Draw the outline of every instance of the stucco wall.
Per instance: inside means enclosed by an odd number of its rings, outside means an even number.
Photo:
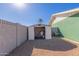
[[[18,23],[18,25],[15,23],[8,22],[6,21],[0,20],[0,55],[5,55],[10,52],[15,48],[21,44],[26,40],[27,40],[27,27],[23,26],[24,25],[19,25]]]
[[[79,13],[76,14],[71,16],[59,22],[52,25],[52,27],[55,26],[53,27],[58,27],[62,33],[64,37],[68,38],[72,40],[79,41]]]

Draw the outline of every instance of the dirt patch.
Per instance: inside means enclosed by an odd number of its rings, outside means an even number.
[[[72,56],[75,55],[73,56],[79,55],[79,51],[78,53],[79,49],[79,44],[73,43],[69,41],[64,40],[61,38],[52,38],[54,39],[46,40],[33,40],[27,41],[22,45],[13,51],[8,55],[13,56],[32,56],[30,55],[35,56]]]

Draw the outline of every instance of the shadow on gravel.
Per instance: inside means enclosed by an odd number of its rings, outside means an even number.
[[[33,44],[32,41],[27,41],[23,43],[23,44],[16,48],[11,52],[6,56],[31,56],[33,48]]]
[[[53,38],[52,40],[48,40],[42,41],[41,40],[36,42],[34,45],[35,48],[42,49],[50,50],[55,51],[65,51],[73,49],[77,47],[77,46],[71,43],[60,38]]]
[[[77,46],[69,42],[64,40],[61,38],[54,38],[51,40],[39,40],[27,41],[19,47],[17,48],[8,55],[13,56],[31,56],[32,54],[32,52],[33,48],[42,49],[56,51],[67,51],[72,49],[77,48]]]

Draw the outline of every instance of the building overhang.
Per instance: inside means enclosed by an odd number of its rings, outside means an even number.
[[[49,22],[49,25],[52,25],[52,21],[53,23],[55,21],[56,17],[68,17],[75,14],[79,13],[79,8],[74,8],[76,9],[72,9],[67,11],[61,12],[54,14],[52,14]]]

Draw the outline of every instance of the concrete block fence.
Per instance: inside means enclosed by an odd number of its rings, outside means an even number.
[[[27,40],[27,27],[23,25],[16,23],[12,23],[4,20],[0,20],[0,55],[5,55],[12,51],[13,49],[19,46],[25,41]]]

